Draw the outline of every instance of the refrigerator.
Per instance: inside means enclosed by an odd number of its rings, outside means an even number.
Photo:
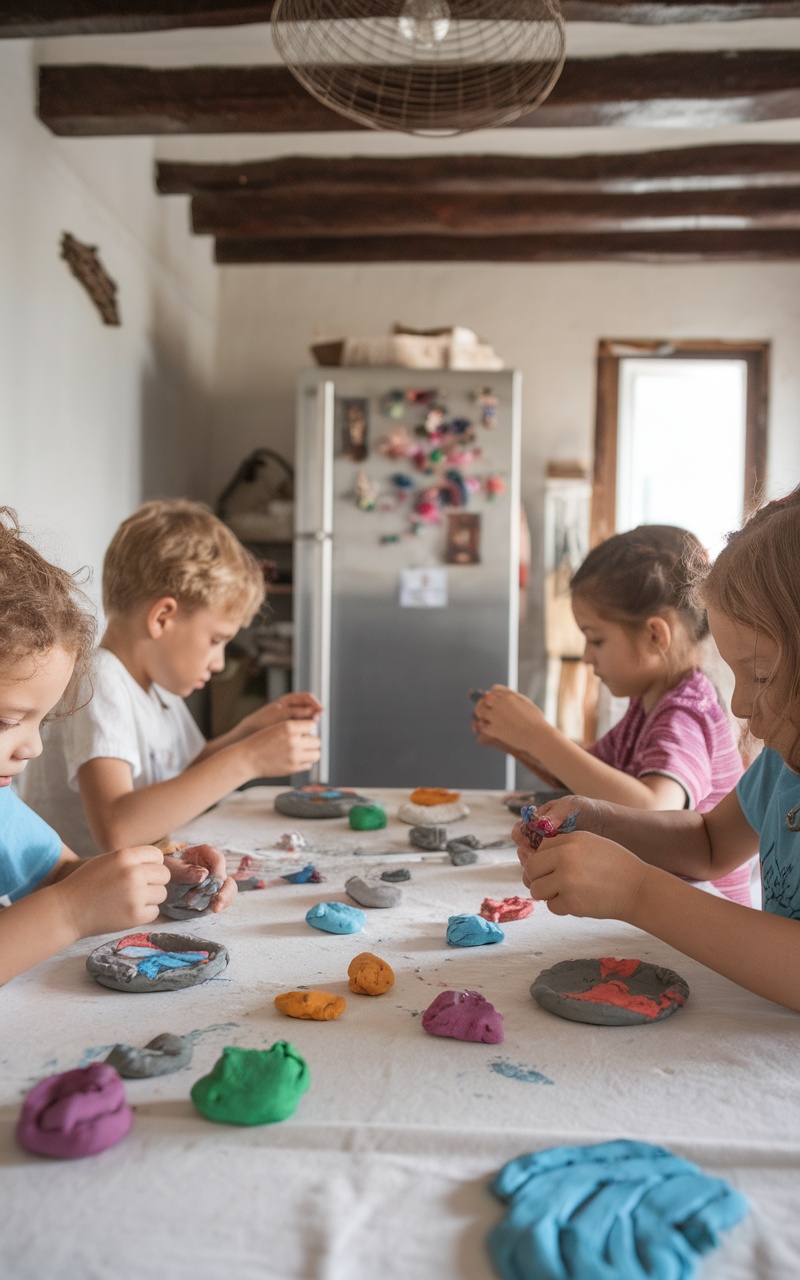
[[[499,682],[517,688],[519,597],[519,533],[520,373],[361,368],[311,369],[300,376],[297,401],[294,579],[294,687],[313,691],[325,708],[320,721],[321,759],[311,779],[334,786],[379,787],[513,788],[514,759],[478,743],[472,732],[473,692]]]

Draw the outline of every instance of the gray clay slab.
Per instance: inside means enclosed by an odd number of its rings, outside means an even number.
[[[530,989],[532,995],[542,1008],[566,1019],[605,1026],[644,1025],[667,1017],[683,1006],[690,995],[688,983],[672,970],[641,961],[605,959],[576,959],[562,962],[540,973]],[[592,999],[580,998],[591,991],[595,994]],[[608,996],[608,1000],[602,1000],[604,987]]]
[[[211,909],[211,901],[221,888],[222,882],[219,878],[210,877],[198,884],[189,885],[172,882],[168,888],[166,900],[160,906],[161,914],[173,919],[182,920],[197,919],[210,913]]]
[[[308,792],[301,790],[293,790],[280,793],[274,800],[275,811],[292,818],[309,819],[337,818],[346,816],[355,804],[369,804],[368,799],[353,792],[345,792],[332,789],[327,791],[315,792]]]
[[[143,1048],[122,1044],[116,1045],[109,1054],[105,1061],[116,1069],[121,1077],[128,1078],[143,1078],[169,1074],[189,1065],[193,1055],[193,1041],[188,1037],[177,1036],[170,1033],[164,1033],[157,1036]]]
[[[99,984],[119,991],[135,993],[177,990],[199,984],[212,978],[227,966],[229,958],[227,950],[222,944],[199,938],[192,935],[142,931],[101,945],[91,952],[86,961],[86,968]],[[129,957],[119,954],[116,948],[122,944],[131,945],[131,938],[147,937],[156,948],[168,952],[206,951],[209,959],[203,963],[197,962],[180,968],[162,970],[151,978],[139,972],[137,961],[146,957]]]
[[[391,883],[403,882],[411,880],[411,871],[407,868],[399,868],[394,870],[384,870],[380,875],[381,880]]]
[[[445,849],[447,844],[447,827],[440,825],[419,825],[410,827],[409,840],[412,846],[428,851],[440,851]]]
[[[504,802],[507,808],[516,814],[520,814],[522,807],[530,805],[536,807],[574,793],[564,789],[541,789],[534,792],[524,793],[513,793],[506,798]]]
[[[358,875],[349,878],[345,883],[345,890],[358,904],[371,908],[388,908],[396,906],[402,898],[402,890],[394,884],[369,881]]]

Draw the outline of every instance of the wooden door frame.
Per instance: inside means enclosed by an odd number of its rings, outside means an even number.
[[[620,360],[627,358],[689,359],[743,359],[747,366],[744,495],[744,514],[748,514],[760,505],[765,479],[767,443],[767,412],[770,342],[730,342],[707,340],[603,340],[598,343],[594,471],[589,545],[595,546],[616,531],[616,490]]]

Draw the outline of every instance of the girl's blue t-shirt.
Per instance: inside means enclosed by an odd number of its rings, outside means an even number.
[[[789,823],[800,828],[800,776],[788,768],[778,752],[765,747],[737,784],[737,794],[744,816],[759,836],[764,911],[800,920],[800,830],[792,830]]]
[[[62,842],[58,834],[24,803],[7,785],[0,790],[0,901],[4,898],[14,902],[30,893],[50,872],[60,857]]]

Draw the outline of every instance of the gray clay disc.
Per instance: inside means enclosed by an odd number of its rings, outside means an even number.
[[[402,890],[392,883],[371,882],[360,876],[356,875],[349,878],[345,883],[345,889],[349,896],[362,906],[373,908],[388,908],[396,906],[402,898]]]
[[[566,1019],[605,1026],[644,1025],[667,1017],[683,1006],[690,995],[686,981],[672,970],[641,961],[604,958],[564,961],[540,973],[530,989],[532,995],[542,1008]],[[585,999],[587,992],[593,992],[592,999]]]
[[[380,879],[390,883],[395,883],[409,881],[411,878],[411,871],[407,868],[399,868],[395,870],[386,870],[381,872]]]
[[[164,1033],[157,1036],[143,1048],[122,1044],[116,1045],[109,1054],[105,1061],[116,1069],[120,1076],[127,1078],[142,1078],[169,1074],[189,1065],[193,1055],[193,1043],[190,1038]]]
[[[552,801],[574,793],[564,789],[541,789],[534,792],[523,793],[519,792],[507,796],[504,802],[507,808],[516,814],[520,814],[522,807],[531,805],[538,807]]]
[[[101,945],[89,954],[86,961],[87,970],[99,984],[124,992],[149,992],[177,990],[199,984],[215,976],[227,966],[229,958],[227,950],[222,944],[199,938],[192,935],[142,931]],[[162,968],[150,978],[139,969],[140,964],[148,959],[147,955],[121,955],[122,948],[140,948],[142,939],[148,939],[154,957],[160,952],[184,953],[189,952],[208,952],[208,959],[195,961],[177,968]]]
[[[189,885],[172,882],[168,887],[166,900],[160,906],[161,914],[173,919],[182,920],[197,919],[210,913],[211,909],[211,901],[221,888],[222,882],[219,878],[210,877],[199,884]]]
[[[274,799],[274,806],[276,811],[288,817],[306,819],[340,818],[346,816],[354,805],[370,803],[366,798],[354,792],[331,789],[309,790],[297,789],[281,793]]]

